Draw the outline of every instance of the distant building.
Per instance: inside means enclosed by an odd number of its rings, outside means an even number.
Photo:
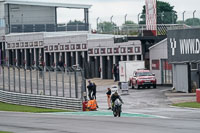
[[[167,39],[165,39],[154,45],[149,48],[150,62],[150,68],[151,72],[155,74],[156,75],[157,83],[157,84],[166,85],[172,85],[173,76],[172,71],[172,64],[169,64],[168,62],[168,58],[167,43]]]
[[[142,60],[141,41],[131,41],[119,43],[115,43],[115,38],[124,38],[124,36],[105,35],[97,34],[93,34],[85,32],[45,32],[43,33],[32,33],[10,34],[5,36],[6,45],[5,46],[6,56],[8,59],[6,63],[12,65],[23,66],[27,68],[31,66],[37,66],[42,63],[46,66],[56,67],[55,66],[61,59],[65,66],[69,67],[74,65],[78,65],[85,69],[88,77],[100,77],[106,79],[112,79],[112,70],[113,64],[118,64],[119,61],[130,60]]]

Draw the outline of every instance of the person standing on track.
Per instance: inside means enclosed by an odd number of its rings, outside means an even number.
[[[107,96],[108,109],[109,111],[111,108],[111,89],[109,88],[107,88],[107,94],[106,92]]]

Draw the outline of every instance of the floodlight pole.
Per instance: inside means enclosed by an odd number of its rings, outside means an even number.
[[[194,21],[196,10],[194,10],[193,15],[193,27],[194,25]]]
[[[127,14],[125,14],[125,23],[123,24],[126,24],[126,20]]]
[[[138,24],[139,26],[139,22],[141,13],[139,13],[138,16]]]
[[[111,23],[112,23],[113,14],[110,19]]]
[[[99,16],[96,20],[97,28],[96,28],[98,32],[98,26]]]
[[[183,14],[183,25],[184,23],[184,15],[186,11],[184,11]]]

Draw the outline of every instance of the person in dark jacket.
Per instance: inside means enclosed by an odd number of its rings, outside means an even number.
[[[123,103],[122,99],[121,98],[118,94],[116,90],[114,94],[112,94],[111,99],[112,105],[112,109],[114,107],[114,103],[116,99],[118,99]]]
[[[115,64],[113,68],[114,78],[115,78],[114,81],[117,81],[117,65]]]
[[[89,83],[87,87],[88,89],[88,96],[91,101],[92,97],[93,87],[93,83],[89,80],[88,83]]]
[[[64,62],[63,64],[62,60],[59,60],[57,66],[60,66],[58,67],[63,68],[64,66]]]
[[[92,96],[95,100],[96,98],[96,85],[93,81],[93,83]]]
[[[107,93],[106,91],[107,97],[108,109],[109,111],[111,108],[111,102],[110,104],[111,100],[111,89],[109,88],[107,88]]]

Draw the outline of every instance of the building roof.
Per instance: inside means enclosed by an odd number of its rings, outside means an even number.
[[[149,50],[157,46],[166,42],[167,42],[167,38],[165,39],[164,39],[161,41],[150,47],[149,46]]]
[[[64,32],[60,31],[62,32],[38,32],[22,33],[11,33],[6,35],[6,37],[12,36],[16,36],[31,35],[36,35],[41,34],[45,37],[43,38],[52,37],[67,36],[83,35],[87,35],[88,39],[89,40],[104,39],[108,39],[112,38],[116,37],[114,38],[125,37],[121,35],[102,34],[93,34],[86,31],[62,31]]]
[[[124,35],[119,35],[103,34],[93,34],[86,31],[64,31],[62,32],[38,32],[22,33],[11,33],[4,36],[9,37],[15,37],[13,36],[19,37],[27,35],[40,35],[44,37],[45,38],[60,37],[75,36],[85,35],[87,38],[87,40],[92,40],[107,39],[111,39],[124,37]],[[138,41],[133,41],[136,42]]]
[[[0,2],[4,2],[6,4],[12,4],[25,5],[29,5],[42,6],[55,7],[70,8],[76,8],[80,9],[89,8],[93,5],[79,4],[75,4],[67,3],[64,1],[60,2],[62,1],[56,2],[52,0],[0,0]]]

